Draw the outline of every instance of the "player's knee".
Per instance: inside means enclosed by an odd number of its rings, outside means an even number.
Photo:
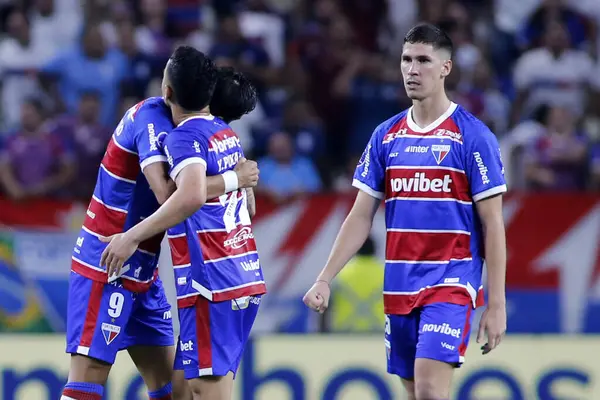
[[[230,400],[231,395],[230,392],[229,376],[205,376],[200,378],[196,378],[188,381],[194,400]]]
[[[434,380],[422,380],[415,383],[414,400],[445,400],[449,399],[447,391],[447,388],[440,387],[440,384],[435,382]]]
[[[107,381],[111,366],[110,364],[88,357],[80,355],[72,355],[69,374],[69,382],[84,382],[105,385]]]
[[[415,385],[413,380],[409,380],[405,379],[402,378],[401,380],[407,395],[407,400],[416,400],[415,389]]]

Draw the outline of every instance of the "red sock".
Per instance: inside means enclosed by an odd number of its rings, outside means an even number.
[[[98,394],[94,393],[84,392],[83,391],[66,388],[63,390],[61,400],[102,400],[102,396]]]

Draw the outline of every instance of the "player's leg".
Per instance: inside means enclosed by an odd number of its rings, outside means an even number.
[[[138,295],[129,321],[126,328],[126,338],[123,343],[123,348],[126,348],[144,381],[147,387],[150,400],[170,400],[172,396],[172,385],[171,381],[175,354],[171,309],[163,289],[161,281],[157,279],[147,292]]]
[[[173,400],[193,400],[192,393],[189,385],[185,377],[183,366],[180,360],[181,356],[179,355],[179,351],[177,351],[176,359],[173,373],[172,378],[173,395]]]
[[[241,360],[242,354],[258,311],[260,297],[246,297],[240,299],[216,303],[210,302],[203,298],[199,298],[195,306],[180,310],[181,334],[180,348],[185,369],[185,375],[189,382],[193,395],[194,400],[230,400],[232,395],[233,381]]]
[[[445,303],[437,303],[423,307],[420,318],[418,343],[416,352],[415,373],[415,392],[417,400],[425,399],[430,400],[445,400],[450,398],[450,391],[454,368],[459,367],[464,360],[464,356],[469,340],[474,311],[472,305],[460,305]]]
[[[71,271],[70,280],[67,319],[67,343],[66,352],[71,354],[69,377],[64,389],[62,399],[84,399],[89,400],[102,398],[104,387],[112,364],[113,364],[123,336],[121,332],[126,324],[132,309],[134,299],[131,293],[116,285],[93,281]]]
[[[419,319],[419,311],[415,310],[410,315],[386,315],[385,338],[385,342],[387,358],[387,369],[388,373],[399,376],[407,393],[407,400],[415,400],[414,377],[415,359],[418,335]]]

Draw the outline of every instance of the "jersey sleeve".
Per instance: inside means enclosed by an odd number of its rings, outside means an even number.
[[[169,164],[169,175],[174,182],[177,176],[185,167],[194,164],[201,164],[207,167],[208,149],[208,140],[201,135],[197,134],[183,128],[176,128],[165,138],[163,148]]]
[[[380,199],[384,199],[385,189],[385,166],[382,161],[382,139],[380,134],[380,126],[374,132],[358,163],[357,167],[354,174],[352,185],[357,188],[375,198]]]
[[[486,127],[483,125],[480,127],[473,127],[476,131],[472,133],[470,140],[465,143],[467,152],[466,157],[466,172],[471,190],[471,196],[475,202],[506,192],[507,188],[504,173],[504,169],[498,142],[494,134]]]
[[[134,138],[139,158],[140,168],[142,171],[149,165],[158,162],[167,162],[167,158],[162,151],[162,144],[172,127],[172,123],[168,115],[154,108],[142,108],[134,115]]]

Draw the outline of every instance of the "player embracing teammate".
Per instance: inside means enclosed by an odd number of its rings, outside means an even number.
[[[507,191],[499,148],[495,136],[484,124],[463,108],[449,100],[444,89],[444,82],[451,70],[453,45],[446,33],[433,25],[421,24],[410,30],[404,40],[401,68],[406,91],[414,106],[379,125],[375,130],[355,171],[353,185],[359,189],[354,205],[340,230],[326,265],[304,298],[305,304],[321,313],[328,307],[331,281],[359,249],[369,234],[374,215],[381,201],[385,201],[386,236],[385,275],[383,292],[386,317],[385,338],[388,372],[400,376],[410,399],[425,400],[449,399],[453,369],[463,363],[475,308],[483,304],[482,277],[484,257],[487,265],[488,304],[480,323],[477,342],[488,340],[481,348],[485,355],[499,344],[506,330],[505,279],[506,263],[506,248],[502,209],[502,194]]]
[[[199,210],[207,196],[214,199],[233,192],[244,200],[239,204],[253,209],[253,195],[250,187],[255,186],[258,178],[256,163],[244,159],[242,153],[230,152],[226,167],[217,160],[210,161],[224,166],[219,173],[198,173],[197,155],[209,160],[208,147],[203,155],[198,152],[200,140],[204,137],[182,139],[190,148],[176,174],[171,173],[175,183],[169,179],[167,162],[171,159],[163,153],[163,145],[172,130],[179,136],[182,129],[173,127],[185,119],[205,121],[197,131],[217,133],[224,131],[239,146],[237,138],[224,121],[211,116],[207,111],[209,100],[212,112],[228,120],[233,120],[252,110],[256,103],[256,92],[244,77],[230,69],[217,69],[210,60],[201,53],[189,47],[181,47],[175,51],[165,70],[162,98],[150,98],[129,110],[115,131],[100,168],[96,189],[87,212],[86,220],[74,250],[70,286],[67,331],[67,352],[72,354],[69,378],[61,399],[93,400],[102,398],[104,386],[117,351],[127,349],[148,387],[150,399],[185,399],[192,395],[184,381],[171,385],[174,353],[170,309],[156,270],[160,242],[166,229],[176,225]],[[192,247],[189,254],[200,271],[204,267],[202,253],[206,248]],[[127,243],[131,252],[124,259],[110,252],[110,248],[121,247]],[[139,242],[134,234],[144,235],[143,228],[149,226],[153,233]],[[247,332],[254,321],[245,316]],[[164,220],[165,214],[170,222],[155,230]],[[194,286],[188,286],[190,298],[194,296]],[[259,295],[264,289],[264,281],[260,289],[251,293]],[[254,273],[262,278],[259,268],[255,268]],[[142,220],[145,225],[133,230]],[[188,282],[201,281],[194,276]],[[112,242],[105,252],[105,242]],[[257,266],[258,258],[249,261]],[[165,203],[158,213],[159,203]]]
[[[124,233],[112,236],[102,256],[101,264],[106,264],[109,271],[119,271],[126,262],[144,241],[168,229],[176,280],[181,331],[176,366],[183,370],[195,399],[227,399],[231,397],[232,383],[258,309],[261,295],[266,292],[251,225],[249,208],[253,208],[253,196],[247,190],[239,190],[237,176],[233,169],[244,157],[239,139],[225,121],[212,115],[207,106],[215,86],[211,81],[212,71],[206,66],[211,62],[201,53],[191,47],[181,47],[174,52],[165,69],[162,87],[163,96],[171,111],[176,127],[164,138],[163,147],[169,167],[168,175],[176,184],[176,189],[158,210]],[[223,177],[225,195],[207,196],[207,180],[219,174]],[[197,96],[204,91],[211,94],[205,99]],[[252,90],[251,100],[256,103],[256,95]],[[225,100],[238,100],[230,96],[225,96]]]

